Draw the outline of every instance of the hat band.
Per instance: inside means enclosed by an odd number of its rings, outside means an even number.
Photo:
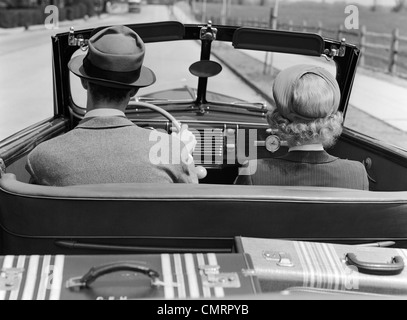
[[[308,122],[312,122],[316,120],[322,118],[326,118],[324,117],[311,117],[303,116],[297,113],[291,112],[290,112],[286,114],[281,114],[283,117],[291,121],[292,122],[299,121]]]
[[[124,83],[131,84],[139,80],[141,72],[141,67],[137,70],[126,72],[108,71],[95,66],[90,61],[86,56],[83,61],[83,66],[86,73],[93,78],[97,78],[109,81],[119,82]]]

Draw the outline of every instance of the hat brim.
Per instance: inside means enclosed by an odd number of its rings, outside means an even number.
[[[100,85],[105,86],[117,88],[141,88],[150,86],[156,82],[156,77],[153,71],[146,67],[142,66],[141,69],[139,78],[135,82],[129,83],[120,82],[114,81],[108,79],[96,77],[90,75],[85,72],[83,65],[83,61],[86,55],[81,55],[71,59],[71,60],[68,64],[68,68],[76,75],[81,78]]]

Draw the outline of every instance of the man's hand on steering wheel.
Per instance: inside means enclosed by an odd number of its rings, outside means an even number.
[[[172,125],[172,135],[176,137],[182,141],[185,145],[189,154],[189,160],[193,164],[193,159],[192,154],[196,146],[197,142],[195,137],[192,132],[188,130],[188,125],[182,125],[176,120],[174,116],[173,116],[162,108],[149,103],[141,102],[132,102],[128,105],[135,107],[141,107],[150,109],[155,111],[159,113],[171,121]],[[204,179],[207,175],[207,170],[201,166],[196,166],[195,170],[199,180]]]

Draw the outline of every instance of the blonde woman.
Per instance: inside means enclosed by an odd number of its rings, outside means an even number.
[[[333,146],[342,132],[343,116],[338,110],[340,102],[340,89],[336,80],[326,69],[310,65],[298,65],[282,71],[277,77],[273,87],[273,93],[276,104],[276,108],[268,114],[267,118],[272,129],[276,129],[281,140],[287,141],[289,148],[289,152],[280,158],[259,160],[255,165],[251,164],[248,168],[257,168],[251,175],[242,175],[237,178],[236,184],[303,186],[316,186],[369,190],[367,174],[363,164],[359,162],[340,159],[327,153],[325,149]]]

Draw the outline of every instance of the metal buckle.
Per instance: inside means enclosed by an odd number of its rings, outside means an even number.
[[[151,285],[154,287],[173,287],[175,288],[180,286],[180,284],[176,282],[163,282],[157,278],[153,280],[152,279]]]
[[[19,286],[22,278],[22,274],[25,272],[25,268],[10,268],[6,269],[2,269],[0,275],[0,290],[3,291],[12,291],[18,289]]]
[[[200,39],[203,40],[207,40],[212,41],[216,40],[217,35],[218,31],[217,29],[212,27],[212,21],[208,21],[208,23],[206,27],[201,28],[200,33]]]
[[[75,277],[68,280],[67,280],[66,284],[66,288],[68,289],[79,290],[83,288],[86,288],[86,284],[83,282],[82,281],[82,277]]]
[[[69,32],[68,43],[69,46],[79,46],[82,51],[86,51],[88,48],[89,40],[85,39],[84,39],[82,35],[78,35],[78,37],[75,37],[75,34],[74,27],[71,27]]]
[[[346,53],[346,40],[344,37],[341,41],[341,44],[339,48],[336,46],[331,46],[331,49],[325,49],[323,56],[329,61],[333,60],[334,57],[344,57]]]
[[[267,251],[263,251],[262,255],[264,256],[262,257],[268,261],[272,261],[276,262],[277,266],[284,267],[294,267],[294,264],[291,257],[288,253],[284,252]]]
[[[220,266],[216,265],[204,265],[199,267],[203,286],[213,288],[240,288],[241,286],[239,277],[237,273],[220,273]]]

